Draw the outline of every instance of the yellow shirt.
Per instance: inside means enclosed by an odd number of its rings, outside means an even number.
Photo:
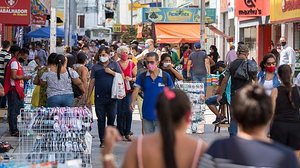
[[[135,56],[131,56],[133,57],[131,59],[134,64],[137,65],[138,60],[137,60]]]

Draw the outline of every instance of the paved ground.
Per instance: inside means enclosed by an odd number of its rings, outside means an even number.
[[[205,119],[207,124],[205,126],[205,133],[203,134],[197,134],[191,135],[196,138],[201,138],[208,143],[212,143],[215,139],[222,138],[226,137],[228,134],[226,129],[225,128],[221,129],[221,133],[217,133],[213,132],[214,126],[210,124],[215,118],[213,114],[208,110],[205,113]],[[98,136],[97,130],[97,126],[96,119],[93,125],[93,129],[91,133],[94,137],[93,139],[92,150],[92,161],[93,167],[102,167],[100,156],[101,150],[99,147],[100,143]],[[7,141],[11,143],[15,149],[11,150],[12,153],[18,150],[19,143],[18,138],[12,137],[9,136],[8,130],[8,126],[7,122],[2,119],[0,122],[0,140],[3,141]],[[123,156],[125,155],[126,150],[131,142],[119,142],[116,146],[114,153],[116,156],[116,160],[118,165],[120,166],[123,160]],[[137,137],[142,134],[141,133],[141,122],[139,118],[139,114],[135,111],[133,115],[132,131],[134,132],[134,136]]]

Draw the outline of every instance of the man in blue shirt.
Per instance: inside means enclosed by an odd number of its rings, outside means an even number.
[[[148,71],[139,75],[136,81],[135,88],[132,94],[131,109],[134,110],[135,105],[138,94],[141,90],[143,91],[144,95],[144,99],[142,108],[143,122],[144,133],[147,134],[152,133],[158,130],[158,124],[155,107],[156,105],[158,95],[162,92],[164,87],[168,87],[172,88],[174,85],[170,76],[170,75],[158,68],[159,62],[159,58],[158,54],[154,52],[151,52],[146,54],[146,58],[145,58],[147,66]]]

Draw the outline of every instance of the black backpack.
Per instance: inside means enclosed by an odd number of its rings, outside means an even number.
[[[141,98],[145,98],[144,97],[143,89],[146,77],[148,71],[141,73],[141,92],[140,90],[139,95]],[[163,71],[162,72],[163,84],[166,86],[168,86],[168,79],[167,74],[168,76],[167,72]]]

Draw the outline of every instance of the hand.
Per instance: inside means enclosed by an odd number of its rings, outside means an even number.
[[[219,94],[217,98],[217,103],[220,104],[219,102],[221,101],[222,97],[223,96]]]
[[[132,78],[127,76],[125,78],[126,81],[132,81]]]
[[[170,64],[165,68],[169,70],[173,68],[173,66],[174,65]]]
[[[133,111],[134,111],[135,107],[135,102],[132,102],[130,105],[130,110]]]
[[[86,105],[87,107],[91,107],[91,99],[88,97],[86,97]]]
[[[191,76],[191,74],[189,73],[187,73],[187,78],[190,78]]]
[[[24,75],[23,80],[28,80],[32,79],[32,76],[25,76]]]
[[[104,141],[104,145],[103,154],[108,154],[112,153],[113,148],[116,142],[120,141],[122,139],[120,133],[119,135],[119,131],[115,128],[111,126],[108,126],[105,131]]]
[[[114,74],[114,71],[109,68],[105,68],[105,72],[112,75]]]

